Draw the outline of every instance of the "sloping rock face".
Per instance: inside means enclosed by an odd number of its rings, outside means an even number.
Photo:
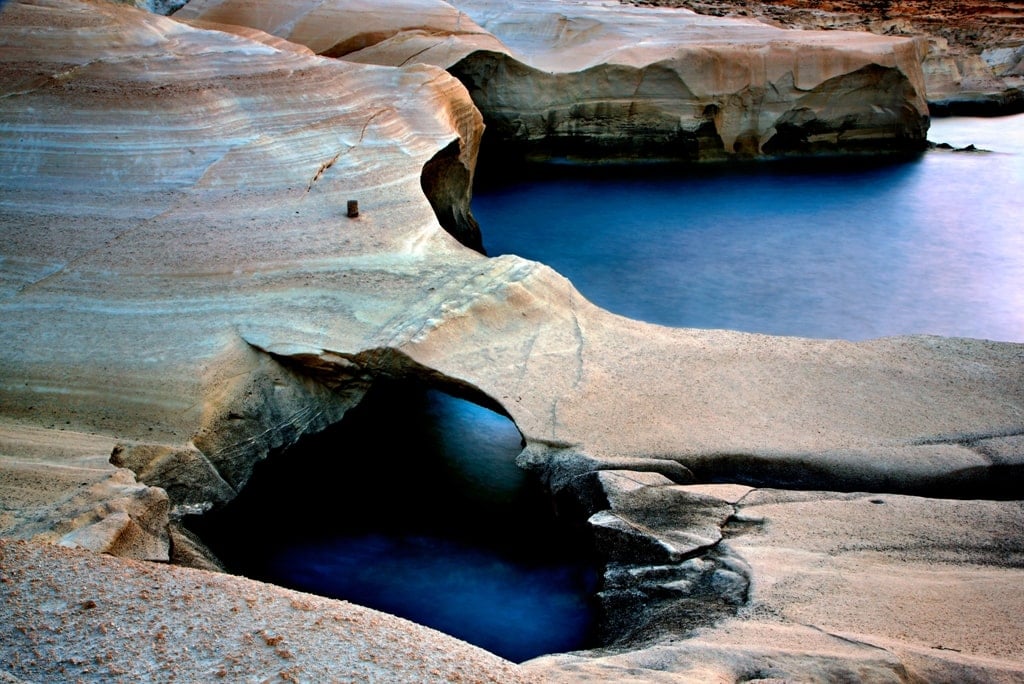
[[[0,536],[63,543],[135,558],[181,557],[182,537],[169,521],[233,497],[263,456],[339,420],[377,378],[414,377],[506,411],[528,444],[519,461],[582,511],[609,562],[603,587],[609,651],[582,654],[585,663],[652,680],[682,676],[711,655],[729,662],[783,662],[791,674],[859,671],[860,663],[935,680],[959,674],[1016,677],[1021,658],[983,645],[980,630],[992,602],[969,600],[972,573],[1019,585],[1019,506],[992,501],[960,506],[928,497],[962,493],[978,499],[1019,496],[1024,449],[1024,345],[919,337],[854,343],[663,328],[627,320],[597,309],[553,270],[515,257],[485,258],[446,231],[441,222],[463,218],[483,123],[461,83],[434,65],[370,66],[321,57],[251,29],[229,34],[88,0],[8,2],[0,26],[0,428]],[[2,659],[12,677],[60,681],[62,666],[101,681],[112,674],[104,668],[30,654],[35,647],[80,660],[106,653],[99,625],[78,613],[104,609],[101,598],[61,594],[63,578],[128,577],[127,588],[161,582],[161,596],[181,597],[180,577],[231,599],[210,623],[233,644],[292,647],[276,639],[287,624],[306,634],[318,617],[347,613],[342,603],[317,601],[312,610],[251,617],[237,596],[285,596],[245,582],[77,555],[74,551],[5,544],[3,569],[19,593],[0,591],[1,643],[20,655]],[[954,645],[931,641],[933,614],[917,612],[911,637],[891,622],[871,632],[872,602],[859,609],[855,597],[875,578],[943,558],[966,528],[992,536],[953,559],[959,582],[930,584],[914,600],[938,603],[953,595],[969,630]],[[865,555],[841,557],[842,538],[863,549],[864,534],[828,512],[878,505],[859,497],[818,492],[804,508],[786,493],[741,501],[749,488],[867,489],[922,522],[900,524]],[[863,561],[865,571],[832,617],[773,577],[810,575],[835,594],[837,579]],[[167,604],[108,590],[136,610],[117,642],[153,642]],[[165,636],[181,646],[167,657],[198,668],[228,665],[187,634],[187,626]],[[287,672],[290,660],[275,650],[239,662],[238,679]],[[585,669],[571,657],[530,665],[546,677],[575,677]],[[299,665],[325,663],[338,646],[329,639],[303,649]],[[165,660],[111,661],[129,678],[143,678]],[[864,633],[871,647],[805,637],[824,631]],[[523,671],[490,661],[475,676],[507,681]],[[776,670],[728,667],[723,678],[773,677]],[[389,651],[394,642],[385,637],[367,646],[367,658]],[[686,489],[707,480],[733,482],[727,490]],[[359,652],[338,666],[363,673]],[[348,199],[359,200],[359,218],[344,215]],[[797,560],[772,565],[776,547]]]
[[[172,473],[188,484],[181,492],[169,486],[178,504],[210,504],[230,498],[247,479],[254,452],[264,453],[337,420],[365,385],[356,372],[340,390],[284,367],[245,344],[236,328],[273,298],[284,304],[322,277],[372,283],[395,251],[415,263],[418,243],[438,230],[441,253],[456,248],[440,228],[421,187],[421,171],[443,150],[450,167],[465,163],[461,180],[469,184],[482,123],[460,84],[438,69],[420,65],[404,69],[357,66],[314,57],[306,50],[244,39],[101,3],[12,3],[4,9],[3,78],[3,299],[3,400],[8,452],[25,461],[26,447],[45,454],[60,427],[70,444],[87,434],[91,457],[71,451],[65,463],[94,468],[96,456],[124,441],[123,463],[141,473]],[[348,197],[362,201],[363,215],[355,221],[343,217]],[[366,279],[333,269],[341,261],[365,270]],[[382,322],[371,297],[363,302],[372,326]],[[399,235],[377,228],[383,215],[403,228]],[[343,295],[327,308],[347,306]],[[97,477],[82,475],[83,488]]]
[[[420,61],[445,67],[466,85],[488,124],[488,144],[492,156],[584,160],[714,160],[827,152],[920,150],[927,132],[927,117],[918,45],[909,41],[852,33],[785,31],[755,21],[711,18],[683,11],[640,9],[597,3],[562,3],[549,1],[458,0],[452,6],[436,1],[424,3],[418,13],[408,0],[384,15],[360,2],[295,0],[268,11],[247,0],[194,0],[176,16],[252,26],[309,46],[314,51],[352,61],[397,65]]]
[[[463,11],[442,0],[388,0],[387,4],[368,0],[333,0],[329,2],[311,2],[307,0],[287,0],[273,4],[252,0],[210,0],[206,2],[191,2],[175,14],[175,18],[186,21],[208,21],[257,29],[307,47],[324,56],[343,57],[350,61],[390,65],[421,63],[447,67],[476,50],[508,51],[499,39],[480,26]]]

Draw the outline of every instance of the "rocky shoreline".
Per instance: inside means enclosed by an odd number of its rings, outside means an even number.
[[[173,16],[185,20],[255,28],[303,45],[320,54],[356,63],[400,66],[418,62],[445,68],[467,88],[486,125],[485,147],[492,159],[593,162],[715,161],[827,154],[920,152],[923,148],[928,122],[918,46],[912,41],[868,34],[781,30],[757,21],[716,19],[676,10],[643,9],[592,2],[552,3],[547,1],[471,0],[397,3],[395,11],[382,17],[377,8],[346,0],[329,1],[295,0],[277,5],[274,12],[255,11],[247,0],[194,0]]]
[[[529,3],[531,22],[514,22],[505,2],[398,2],[383,16],[378,2],[198,3],[169,18],[95,0],[24,0],[5,4],[0,25],[0,321],[0,679],[7,681],[172,679],[461,681],[708,681],[871,679],[881,681],[1020,681],[1024,509],[1018,495],[1024,462],[1024,344],[918,336],[855,343],[660,327],[623,319],[593,306],[551,268],[514,257],[481,256],[468,200],[487,121],[517,154],[603,158],[647,155],[620,127],[657,146],[671,123],[677,135],[665,156],[692,161],[924,149],[927,120],[917,42],[860,33],[782,31],[759,23],[593,3]],[[517,462],[546,485],[555,504],[584,523],[606,565],[599,598],[604,614],[602,648],[514,664],[388,615],[214,572],[216,561],[177,522],[236,497],[259,460],[339,421],[377,380],[410,378],[499,410],[515,422],[526,446]],[[642,43],[653,22],[666,35],[690,39]]]

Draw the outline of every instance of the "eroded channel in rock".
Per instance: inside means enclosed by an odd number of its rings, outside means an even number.
[[[231,571],[286,586],[368,605],[442,630],[517,662],[542,654],[592,646],[597,571],[584,536],[555,515],[550,499],[513,461],[522,448],[522,437],[510,419],[415,382],[379,381],[340,423],[262,461],[237,499],[221,510],[188,522]]]

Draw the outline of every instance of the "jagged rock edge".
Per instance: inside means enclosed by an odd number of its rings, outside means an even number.
[[[248,438],[218,450],[236,455],[231,462],[237,466],[237,456],[245,454],[244,474],[221,473],[217,453],[206,454],[193,443],[188,449],[173,449],[165,445],[121,444],[113,452],[112,461],[138,468],[139,481],[162,491],[176,492],[168,527],[171,563],[213,570],[224,569],[214,554],[177,522],[183,515],[200,513],[225,504],[241,490],[256,464],[274,452],[288,448],[305,436],[318,432],[334,422],[314,421],[305,422],[300,429],[282,429],[281,425],[260,426],[259,435],[278,434],[270,441]],[[605,573],[605,585],[596,597],[603,608],[602,640],[609,648],[635,646],[636,638],[654,638],[662,633],[661,623],[676,613],[678,601],[706,604],[713,579],[725,571],[735,574],[746,587],[750,579],[734,569],[743,565],[722,548],[719,540],[664,563],[621,563],[599,554]],[[338,420],[361,400],[371,383],[382,380],[415,381],[485,407],[513,420],[502,404],[470,383],[422,365],[397,348],[381,347],[351,353],[327,350],[288,353],[274,352],[247,341],[246,345],[265,362],[279,369],[278,378],[304,379],[325,389],[318,397],[335,397],[340,406],[333,410],[319,408],[312,415],[335,415]],[[612,503],[586,486],[602,471],[636,472],[662,476],[672,487],[695,481],[690,470],[669,459],[606,458],[596,459],[577,450],[576,446],[533,440],[523,436],[524,449],[516,463],[542,481],[560,510],[585,520],[601,510],[616,516]],[[132,462],[131,450],[156,451],[161,461],[199,457],[231,494],[204,501],[183,494],[182,484],[190,484],[205,493],[201,483],[161,481],[161,474],[176,471],[148,467],[153,461]],[[746,602],[720,596],[709,609],[696,612],[691,604],[685,631],[724,617]],[[701,593],[692,598],[663,584],[698,584]],[[242,416],[230,401],[220,410],[228,421],[239,421]],[[641,534],[654,546],[662,543],[655,531],[638,528]],[[643,610],[624,598],[643,595]],[[256,415],[275,416],[282,413],[272,407]],[[206,443],[216,444],[215,435],[207,435]],[[652,584],[651,571],[661,579]]]

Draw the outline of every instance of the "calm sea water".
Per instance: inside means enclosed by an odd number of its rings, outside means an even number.
[[[277,584],[372,607],[431,626],[514,661],[592,646],[593,598],[598,575],[580,535],[555,518],[549,501],[513,462],[522,447],[520,434],[510,420],[477,405],[422,387],[398,385],[379,388],[332,429],[260,464],[240,496],[223,511],[189,523],[234,572]]]
[[[935,119],[928,139],[961,147],[971,144],[993,151],[988,155],[934,150],[913,161],[872,165],[838,164],[810,169],[770,165],[680,173],[664,168],[601,172],[565,168],[540,178],[477,187],[473,204],[489,255],[511,253],[546,263],[565,275],[594,303],[625,316],[671,326],[732,329],[774,334],[857,340],[889,335],[923,333],[1024,342],[1024,115],[992,119]]]

